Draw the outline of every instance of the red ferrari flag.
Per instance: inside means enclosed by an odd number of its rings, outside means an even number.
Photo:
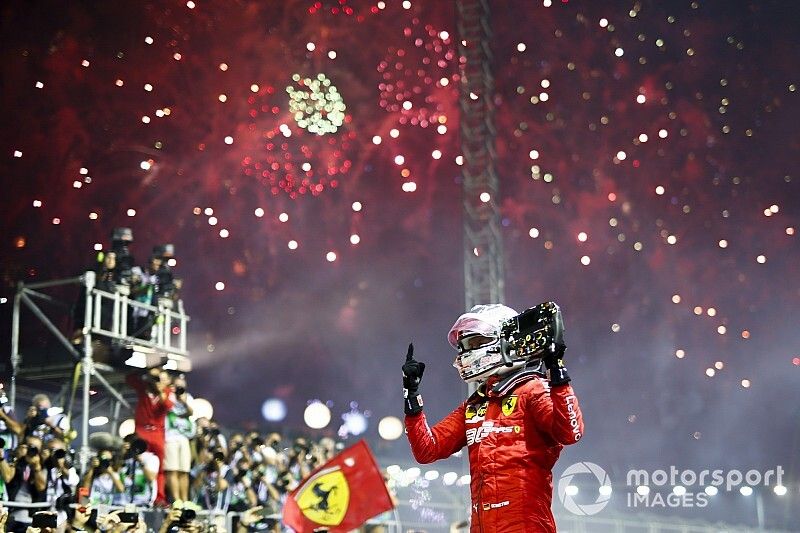
[[[362,440],[342,452],[322,466],[316,469],[293,491],[287,497],[283,507],[282,516],[284,523],[299,533],[309,533],[320,529],[335,533],[344,533],[360,527],[368,519],[394,507],[380,471],[365,441]]]

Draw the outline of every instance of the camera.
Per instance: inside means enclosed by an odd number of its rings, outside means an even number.
[[[128,285],[132,276],[132,269],[134,265],[134,259],[129,250],[129,246],[133,241],[133,234],[131,228],[119,227],[113,229],[111,238],[112,242],[111,252],[116,253],[115,282]]]
[[[175,393],[177,396],[181,396],[186,393],[186,388],[184,387],[176,387],[175,389]]]
[[[556,345],[563,344],[564,326],[560,308],[555,302],[544,302],[521,313],[503,322],[500,329],[501,343],[501,352],[504,358],[509,364],[515,360],[525,360],[539,358]]]
[[[182,509],[178,522],[179,524],[183,525],[187,525],[195,519],[197,515],[195,510],[191,509]]]
[[[136,438],[130,442],[130,447],[126,455],[126,459],[133,458],[147,451],[148,447],[147,442],[140,438]]]
[[[33,446],[28,446],[26,454],[27,459],[28,458],[32,458],[38,455],[39,454],[39,450],[37,447]]]
[[[48,416],[47,413],[47,409],[38,409],[35,415],[34,415],[28,419],[28,423],[30,427],[37,427],[46,424]]]
[[[65,465],[69,468],[72,464],[72,458],[71,454],[64,449],[57,449],[52,451],[52,454],[47,459],[45,464],[48,468],[52,468],[56,467],[59,460],[65,459]]]
[[[48,512],[36,512],[33,516],[31,527],[41,529],[47,528],[54,529],[58,527],[57,521],[57,517],[56,513]]]
[[[110,467],[111,463],[111,459],[107,458],[103,458],[99,460],[99,464],[97,468],[98,472],[104,472]]]

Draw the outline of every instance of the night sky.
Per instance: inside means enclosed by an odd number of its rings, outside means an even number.
[[[137,261],[144,264],[153,244],[175,243],[195,370],[189,377],[190,391],[211,401],[222,425],[267,428],[260,409],[265,398],[281,398],[288,406],[287,428],[302,429],[302,410],[312,398],[332,403],[335,429],[352,402],[371,415],[367,436],[377,444],[377,420],[401,412],[400,368],[409,340],[428,367],[423,385],[428,416],[437,420],[464,398],[465,387],[450,364],[455,354],[446,343],[447,330],[464,307],[456,13],[451,1],[195,1],[127,2],[6,2],[1,9],[2,96],[0,249],[2,344],[8,346],[15,283],[69,277],[93,264],[96,244],[107,246],[113,226],[132,227]],[[585,1],[492,1],[497,151],[508,304],[520,310],[550,299],[562,305],[567,327],[567,363],[584,411],[587,435],[562,461],[593,460],[620,477],[630,468],[683,467],[768,468],[783,464],[796,501],[800,450],[800,300],[798,232],[800,228],[800,36],[794,1]],[[322,125],[290,106],[322,101],[331,106]],[[27,349],[68,360],[52,342],[34,339]],[[381,453],[408,461],[407,443],[380,444]]]

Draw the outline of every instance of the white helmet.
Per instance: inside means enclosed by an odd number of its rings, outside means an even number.
[[[500,328],[503,322],[518,315],[516,310],[501,304],[475,305],[469,312],[463,314],[458,318],[448,334],[448,342],[459,352],[453,364],[465,382],[482,381],[493,375],[503,374],[520,367],[524,365],[525,361],[515,361],[512,366],[508,366],[501,350]]]

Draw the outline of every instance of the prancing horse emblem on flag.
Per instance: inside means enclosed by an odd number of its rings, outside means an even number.
[[[518,399],[518,397],[514,395],[506,397],[502,401],[502,411],[505,416],[508,416],[512,414],[516,406]]]
[[[303,487],[296,497],[297,504],[304,515],[310,520],[324,526],[335,526],[341,523],[347,512],[350,496],[349,486],[345,477],[340,468],[337,466],[320,472],[305,482]]]

